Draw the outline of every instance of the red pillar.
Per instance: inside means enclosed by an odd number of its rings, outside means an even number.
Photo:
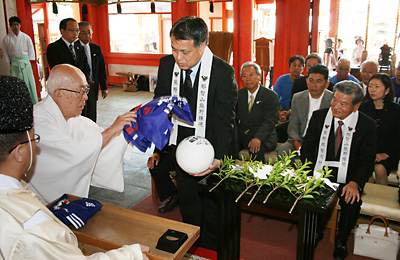
[[[319,20],[319,16],[320,0],[313,0],[312,20],[312,26],[311,45],[311,52],[315,52],[318,53],[318,41],[319,36],[318,32]]]
[[[288,65],[288,61],[291,56],[298,55],[306,56],[308,54],[309,36],[310,0],[276,0],[276,34],[275,38],[274,61],[273,83],[275,83],[278,77],[289,72]]]
[[[240,76],[240,68],[242,64],[248,61],[252,61],[252,57],[253,35],[253,19],[252,21],[253,12],[254,0],[249,0],[245,1],[241,0],[233,0],[234,25],[233,40],[233,66],[235,70],[236,79],[238,83],[239,88],[243,87]]]
[[[34,43],[34,33],[32,15],[32,11],[31,6],[28,1],[29,0],[19,0],[21,1],[16,1],[17,12],[18,16],[21,20],[22,24],[21,25],[21,31],[25,33],[32,39],[32,43]],[[39,78],[38,69],[36,61],[31,61],[31,64],[36,85],[37,95],[40,99],[41,96],[40,89],[40,83]],[[35,56],[36,58],[36,54],[35,52]]]
[[[197,3],[195,2],[187,3],[186,0],[178,0],[174,3],[171,3],[172,19],[171,18],[172,24],[172,25],[176,22],[181,18],[187,16],[197,16],[198,12],[197,11]]]

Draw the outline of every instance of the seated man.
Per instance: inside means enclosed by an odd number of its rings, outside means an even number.
[[[350,74],[350,60],[346,59],[347,58],[343,58],[339,60],[337,67],[337,74],[328,80],[334,84],[344,80],[349,80],[359,83],[359,80]]]
[[[290,105],[292,89],[294,81],[298,78],[303,76],[301,74],[304,68],[304,57],[297,55],[289,58],[289,69],[290,73],[283,75],[278,78],[274,87],[274,91],[278,94],[279,100],[279,120],[283,122],[288,120],[290,113]]]
[[[367,91],[368,83],[372,76],[379,72],[379,65],[376,61],[368,60],[367,60],[362,63],[360,68],[361,76],[362,81],[359,83],[362,88],[364,96],[365,97],[367,93]]]
[[[330,180],[340,184],[338,189],[339,203],[341,207],[341,216],[338,225],[338,233],[335,240],[335,249],[333,255],[335,259],[344,259],[348,256],[347,244],[347,240],[352,230],[358,219],[362,202],[361,196],[365,183],[371,175],[374,168],[374,164],[376,152],[376,124],[373,119],[358,111],[358,109],[363,98],[363,94],[360,86],[352,81],[344,81],[334,85],[334,96],[331,103],[331,107],[315,111],[310,121],[308,129],[303,141],[301,152],[301,158],[303,162],[306,158],[312,162],[314,170],[318,170],[328,164],[332,170]]]
[[[288,133],[288,141],[278,147],[277,151],[278,155],[282,155],[286,152],[288,155],[293,150],[299,151],[303,141],[303,137],[305,136],[310,119],[314,111],[321,108],[329,107],[333,95],[331,91],[327,90],[329,83],[328,78],[329,72],[326,66],[319,64],[315,64],[308,70],[307,81],[308,89],[295,94],[292,101],[292,113],[289,120]]]
[[[170,174],[171,171],[175,170],[175,165],[172,151],[171,146],[166,146],[161,152],[156,148],[152,156],[148,158],[147,164],[149,169],[159,196],[160,201],[167,200],[164,204],[159,207],[158,212],[163,214],[172,211],[179,203],[178,195],[178,191],[175,185],[172,181]]]
[[[320,56],[316,53],[312,53],[308,55],[307,55],[305,59],[305,64],[306,74],[308,74],[308,71],[313,65],[318,64],[322,64],[322,60]],[[306,79],[308,77],[298,77],[294,82],[292,90],[292,100],[294,94],[308,89]],[[329,82],[328,90],[332,91],[333,89],[334,84],[331,83],[333,82]]]
[[[265,162],[265,158],[264,153],[267,151],[273,151],[276,147],[278,139],[275,129],[275,126],[278,120],[278,97],[276,93],[266,88],[260,84],[261,78],[261,70],[258,64],[247,62],[242,65],[240,75],[245,88],[240,89],[238,92],[238,102],[236,106],[236,116],[238,131],[238,140],[240,150],[248,147],[250,156],[254,159]]]
[[[31,99],[25,83],[21,80],[7,76],[0,76],[0,108],[0,204],[0,254],[3,259],[126,259],[138,260],[149,259],[141,252],[148,252],[149,248],[138,245],[126,245],[118,249],[102,253],[96,253],[90,256],[84,256],[78,245],[77,239],[73,232],[56,217],[29,191],[26,183],[22,180],[26,172],[31,166],[35,155],[36,145],[40,140],[40,136],[35,133],[33,127],[33,111]]]
[[[127,143],[121,133],[124,126],[135,120],[136,112],[129,112],[118,117],[112,125],[104,131],[97,124],[85,117],[80,116],[85,104],[88,89],[85,75],[77,68],[68,64],[62,64],[53,67],[47,83],[49,94],[45,99],[34,107],[35,127],[37,133],[42,137],[41,142],[38,146],[40,150],[38,154],[36,164],[30,173],[33,174],[30,185],[31,190],[48,203],[66,193],[87,198],[90,185],[122,191],[124,187],[122,159],[127,147]]]

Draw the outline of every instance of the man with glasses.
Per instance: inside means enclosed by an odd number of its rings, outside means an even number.
[[[85,51],[85,52],[90,69],[90,74],[89,78],[93,81],[93,83],[90,88],[90,92],[88,94],[88,99],[85,107],[82,114],[96,122],[97,112],[97,102],[98,98],[99,86],[100,86],[102,94],[103,99],[107,97],[108,93],[107,86],[107,78],[104,57],[100,46],[91,42],[93,33],[91,25],[88,22],[84,21],[79,23],[79,43]]]
[[[90,185],[114,190],[122,192],[124,187],[122,160],[127,147],[127,143],[122,134],[123,127],[136,119],[136,112],[129,112],[118,117],[108,129],[104,130],[91,120],[80,115],[87,99],[88,88],[84,75],[79,69],[68,64],[56,65],[52,70],[47,83],[49,95],[34,107],[35,127],[37,133],[41,136],[40,151],[37,156],[37,160],[29,175],[33,175],[30,184],[30,189],[46,202],[51,202],[65,193],[71,194],[87,198]]]
[[[132,259],[139,260],[149,258],[141,252],[148,252],[150,248],[137,244],[124,246],[118,249],[102,253],[98,253],[85,257],[78,246],[78,242],[73,232],[48,210],[27,187],[25,174],[32,164],[36,150],[36,145],[40,140],[39,135],[35,134],[33,127],[33,112],[31,99],[26,86],[22,80],[8,76],[0,76],[0,83],[0,129],[0,239],[0,250],[2,259],[87,259]]]
[[[31,38],[26,34],[21,31],[21,21],[19,17],[14,16],[9,18],[9,23],[11,30],[9,34],[4,38],[3,42],[3,46],[4,50],[2,55],[0,55],[0,59],[4,54],[5,61],[10,63],[10,75],[17,77],[25,81],[28,87],[31,97],[33,104],[37,103],[38,101],[36,86],[33,73],[30,62],[30,60],[35,61],[35,53]]]
[[[71,18],[66,18],[61,21],[59,27],[62,37],[58,40],[52,43],[47,46],[47,59],[51,70],[55,66],[59,64],[70,64],[80,69],[85,75],[87,81],[90,86],[93,82],[90,78],[90,69],[85,52],[82,46],[77,42],[79,31],[78,23],[75,19]]]
[[[356,78],[354,76],[350,75],[350,60],[346,59],[347,58],[343,58],[339,60],[336,71],[337,71],[337,74],[329,79],[329,81],[335,84],[341,81],[348,80],[358,83],[360,83],[360,81]]]

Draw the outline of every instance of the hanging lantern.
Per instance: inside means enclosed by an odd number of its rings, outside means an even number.
[[[84,1],[81,8],[82,12],[82,15],[84,15],[88,14],[88,11],[87,6],[85,2]]]
[[[155,4],[154,0],[151,0],[151,13],[155,13]]]
[[[117,5],[117,13],[121,14],[122,12],[122,10],[120,0],[118,0]]]
[[[211,0],[209,1],[210,5],[210,12],[213,13],[214,11],[214,0]]]
[[[54,14],[58,14],[58,8],[56,2],[53,2],[52,5],[53,12]]]

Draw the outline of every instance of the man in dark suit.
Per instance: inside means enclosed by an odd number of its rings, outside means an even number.
[[[242,65],[240,75],[245,88],[240,89],[238,92],[238,102],[236,108],[236,116],[238,132],[239,149],[249,149],[249,154],[256,160],[265,162],[265,158],[264,153],[268,151],[273,151],[276,147],[278,140],[275,128],[278,120],[278,97],[275,92],[266,88],[260,84],[261,78],[261,70],[258,64],[247,62]]]
[[[86,116],[96,122],[97,114],[97,105],[99,85],[101,89],[103,99],[107,97],[108,93],[107,86],[107,78],[106,73],[105,62],[103,54],[101,49],[99,45],[90,42],[92,38],[92,33],[93,33],[91,25],[88,22],[84,21],[79,23],[79,44],[81,45],[85,52],[90,69],[90,73],[89,78],[93,83],[90,87],[90,89],[84,110],[82,111],[82,115]]]
[[[303,161],[307,159],[313,162],[314,170],[318,170],[328,164],[331,166],[333,176],[329,179],[340,184],[338,189],[339,203],[341,207],[341,215],[338,226],[338,233],[335,240],[335,249],[333,255],[335,259],[344,259],[348,256],[347,245],[347,240],[359,216],[361,204],[361,196],[365,183],[371,175],[374,168],[374,164],[376,151],[376,122],[358,110],[363,97],[362,89],[357,83],[349,81],[343,81],[334,85],[334,96],[331,102],[331,107],[315,111],[310,121],[306,136],[305,136],[301,150],[301,157]]]
[[[186,173],[180,167],[176,165],[179,203],[184,222],[196,225],[201,227],[201,235],[198,241],[200,246],[216,250],[216,205],[214,199],[202,196],[198,187],[199,177],[204,176],[218,169],[224,156],[228,154],[229,147],[234,137],[235,107],[237,100],[237,85],[234,70],[229,64],[212,54],[207,46],[208,40],[208,31],[207,26],[201,18],[193,17],[183,17],[172,26],[170,33],[172,54],[161,58],[158,73],[158,79],[155,91],[155,97],[175,95],[185,96],[189,103],[193,117],[197,125],[196,129],[180,125],[177,129],[177,144],[185,138],[198,132],[205,131],[205,138],[209,140],[213,146],[215,153],[215,159],[207,170],[195,176]],[[174,141],[174,136],[169,140]]]
[[[61,21],[59,26],[62,37],[58,40],[52,43],[47,46],[47,59],[51,70],[55,66],[59,64],[70,64],[80,69],[85,75],[89,85],[92,83],[89,78],[90,73],[90,69],[84,50],[80,44],[76,42],[78,38],[79,31],[78,24],[76,20],[72,18],[66,18]]]

